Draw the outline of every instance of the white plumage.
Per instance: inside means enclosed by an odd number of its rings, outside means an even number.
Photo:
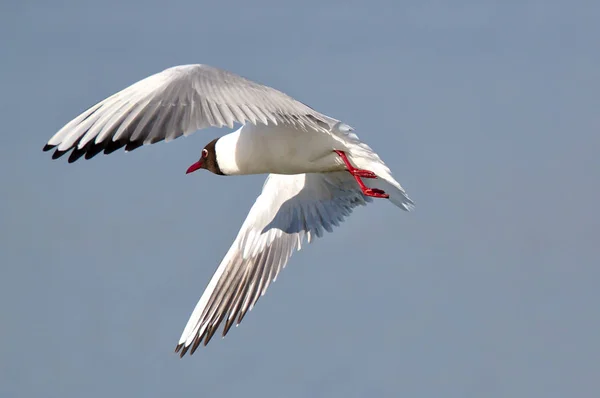
[[[293,251],[300,249],[303,242],[329,232],[349,215],[354,207],[372,201],[372,197],[385,198],[404,210],[410,210],[413,204],[380,157],[358,138],[350,126],[318,112],[281,92],[226,71],[205,65],[184,65],[167,69],[144,79],[105,99],[87,110],[60,129],[47,143],[43,150],[55,150],[52,158],[57,158],[70,151],[69,163],[84,157],[88,159],[101,152],[107,154],[123,147],[129,150],[164,140],[168,141],[203,128],[242,125],[238,130],[210,142],[202,151],[200,159],[188,171],[204,168],[217,174],[225,175],[269,173],[260,195],[252,207],[235,240],[210,281],[188,321],[176,349],[182,356],[191,348],[192,354],[200,343],[209,341],[221,323],[225,323],[223,335],[249,311],[286,264]]]

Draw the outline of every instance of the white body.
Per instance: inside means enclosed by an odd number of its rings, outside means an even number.
[[[340,171],[345,169],[344,162],[332,150],[341,148],[340,142],[329,135],[313,130],[300,134],[297,129],[285,125],[275,126],[246,124],[234,132],[221,137],[216,144],[216,153],[220,168],[226,174],[234,175],[245,174],[265,174],[269,173],[286,174],[293,174]]]
[[[273,173],[278,174],[295,174],[342,171],[346,169],[344,163],[334,150],[344,151],[352,164],[359,168],[373,171],[380,179],[364,179],[363,181],[367,187],[381,189],[390,195],[389,200],[406,211],[412,207],[412,203],[401,186],[393,177],[390,170],[374,151],[367,145],[359,140],[350,127],[342,123],[337,123],[329,134],[314,130],[300,132],[295,128],[285,125],[257,125],[247,124],[235,131],[220,138],[216,145],[216,155],[221,169],[225,174],[236,175]]]

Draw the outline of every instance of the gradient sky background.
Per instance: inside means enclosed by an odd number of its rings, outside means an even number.
[[[295,1],[100,1],[1,1],[0,8],[2,146],[0,150],[2,197],[0,204],[0,397],[230,397],[596,397],[600,388],[600,219],[597,204],[600,199],[600,4],[596,1]],[[347,122],[382,156],[418,206],[408,214],[381,200],[357,211],[340,228],[293,256],[285,271],[238,328],[182,361],[172,352],[190,313],[260,190],[265,176],[223,178],[207,173],[183,174],[207,142],[229,130],[210,129],[173,142],[79,162],[54,161],[40,149],[61,126],[98,101],[152,73],[182,63],[208,63],[280,89],[323,112]]]

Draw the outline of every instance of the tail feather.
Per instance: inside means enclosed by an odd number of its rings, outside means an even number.
[[[376,179],[363,179],[363,183],[370,188],[377,188],[382,190],[389,195],[389,200],[395,205],[402,209],[407,211],[411,211],[414,207],[414,203],[408,196],[403,189],[395,180],[389,181],[384,177],[382,176]]]
[[[367,144],[360,142],[354,133],[350,138],[355,142],[347,142],[349,160],[357,167],[374,172],[379,177],[376,179],[363,179],[363,183],[370,188],[376,188],[381,189],[389,195],[389,200],[395,205],[408,212],[414,208],[414,202],[409,198],[404,189],[393,177],[389,168],[381,159]]]

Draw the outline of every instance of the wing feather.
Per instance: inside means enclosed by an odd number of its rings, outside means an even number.
[[[58,158],[72,149],[78,152],[72,157],[77,159],[84,155],[87,160],[103,150],[108,153],[124,146],[132,149],[164,140],[169,141],[207,127],[233,127],[237,123],[287,124],[302,130],[310,128],[325,132],[338,121],[312,109],[306,105],[275,89],[252,81],[230,72],[206,65],[195,64],[175,66],[141,80],[101,101],[88,109],[61,128],[45,145],[44,150],[56,149],[53,158]]]
[[[223,337],[227,334],[233,324],[239,324],[245,316],[254,306],[287,263],[294,250],[300,250],[304,238],[321,237],[324,230],[331,232],[333,225],[338,225],[356,206],[365,204],[372,199],[365,197],[347,172],[288,175],[269,175],[263,187],[262,192],[251,209],[234,242],[217,269],[189,319],[176,349],[182,357],[189,349],[192,354],[201,343],[207,344],[224,320]]]

